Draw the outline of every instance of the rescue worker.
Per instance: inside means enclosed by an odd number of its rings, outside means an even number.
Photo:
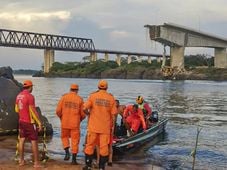
[[[139,108],[143,111],[145,121],[148,126],[148,121],[152,114],[152,110],[150,106],[144,99],[142,96],[138,96],[136,99],[136,103],[137,103]]]
[[[123,118],[123,114],[124,110],[126,107],[125,105],[120,105],[120,104],[119,100],[115,100],[116,104],[117,114],[112,116],[113,120],[113,123],[111,133],[111,139],[109,145],[109,155],[108,162],[108,166],[112,166],[113,150],[112,146],[114,138],[116,125],[117,123],[117,119],[118,115],[122,116],[120,117]]]
[[[115,104],[115,100],[113,96],[109,93],[107,91],[108,85],[107,81],[103,80],[100,80],[98,84],[98,88],[99,90],[93,93],[91,93],[87,101],[85,102],[84,107],[84,112],[89,115],[88,118],[87,136],[84,150],[85,156],[85,160],[86,166],[82,168],[84,169],[82,170],[87,170],[91,169],[94,150],[94,149],[98,141],[100,152],[99,169],[105,169],[105,165],[108,160],[109,150],[109,145],[111,133],[112,117],[114,115],[118,112],[117,111]]]
[[[23,88],[22,92],[19,93],[16,98],[15,109],[19,116],[19,158],[19,166],[21,166],[25,165],[24,154],[24,144],[26,139],[30,140],[31,141],[32,149],[34,160],[34,168],[38,168],[43,166],[41,166],[39,160],[38,141],[38,131],[42,131],[42,126],[35,104],[35,99],[33,95],[31,94],[33,89],[33,85],[32,81],[26,79],[23,83]],[[37,128],[36,126],[38,126],[38,130]]]
[[[120,105],[120,104],[119,100],[114,100],[116,101],[117,113],[118,113],[115,119],[117,119],[118,114],[119,115],[123,118],[123,114],[124,110],[126,107],[125,105]]]
[[[135,105],[128,105],[124,111],[123,115],[125,123],[126,122],[130,126],[132,133],[131,135],[133,135],[137,133],[141,124],[142,124],[143,129],[145,132],[146,128],[146,124],[144,118],[143,113],[141,109],[139,109],[137,104],[133,104]]]
[[[125,105],[120,105],[119,100],[115,100],[116,104],[117,112],[117,114],[112,116],[112,120],[113,124],[111,124],[110,142],[109,143],[109,152],[108,161],[107,165],[110,166],[112,166],[113,150],[112,146],[114,138],[115,132],[115,126],[117,122],[117,118],[118,114],[123,118],[123,110],[125,109]],[[97,157],[96,163],[98,166],[100,157],[99,152],[99,145],[98,143],[96,147]]]
[[[70,137],[71,139],[71,144],[72,160],[72,164],[76,165],[77,164],[78,164],[76,160],[77,154],[79,150],[80,132],[80,124],[82,120],[86,117],[85,113],[83,111],[83,99],[78,94],[79,86],[76,84],[71,84],[70,91],[62,96],[58,103],[56,110],[56,115],[60,118],[61,124],[61,138],[64,150],[65,150],[65,155],[64,160],[69,160],[70,158],[70,154],[69,150],[70,146]]]
[[[127,135],[127,130],[123,121],[123,113],[126,107],[125,105],[120,105],[120,104],[119,100],[114,100],[116,101],[117,113],[117,114],[114,119],[115,119],[114,122],[115,127],[114,128],[114,135],[115,137],[119,136],[123,136]],[[120,115],[120,124],[118,124],[117,119],[118,119],[118,115]]]

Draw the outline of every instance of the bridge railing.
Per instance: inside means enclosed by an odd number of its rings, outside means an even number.
[[[47,34],[43,34],[30,32],[26,32],[11,30],[0,29],[0,46],[16,47],[25,48],[47,49],[61,50],[66,51],[95,51],[95,47],[93,42],[92,39],[73,37],[63,36]]]

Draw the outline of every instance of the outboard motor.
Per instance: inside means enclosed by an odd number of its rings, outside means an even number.
[[[152,122],[158,122],[158,112],[157,111],[153,111],[152,114],[152,116],[148,119]]]

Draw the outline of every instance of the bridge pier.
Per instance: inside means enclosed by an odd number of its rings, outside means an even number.
[[[104,57],[105,57],[104,61],[107,62],[109,61],[109,57],[108,53],[107,54],[106,52]]]
[[[171,62],[170,64],[172,68],[174,67],[178,67],[180,69],[184,69],[184,53],[185,47],[177,46],[173,46],[175,47],[170,47],[170,52]]]
[[[119,54],[117,54],[116,63],[117,61],[118,66],[121,66],[121,55]]]
[[[92,62],[97,61],[97,53],[93,52],[91,52],[90,55],[90,61]]]
[[[54,62],[54,50],[50,49],[45,49],[44,52],[44,73],[48,73],[50,70],[50,69],[52,66]]]
[[[161,57],[158,57],[157,59],[157,63],[161,63],[162,61]]]
[[[140,63],[142,62],[142,57],[141,56],[137,56],[139,64]]]
[[[147,60],[150,65],[152,63],[151,56],[148,56],[148,60]]]
[[[226,48],[215,48],[214,61],[214,67],[219,68],[227,68],[227,55]]]
[[[127,60],[127,64],[130,64],[132,61],[131,55],[128,55]]]

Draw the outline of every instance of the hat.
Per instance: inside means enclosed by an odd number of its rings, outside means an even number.
[[[78,90],[79,88],[80,87],[76,84],[71,84],[71,85],[70,89],[73,90]]]
[[[98,84],[98,88],[101,89],[107,89],[108,88],[108,84],[106,80],[100,80]]]
[[[25,80],[23,83],[23,87],[28,87],[33,86],[33,85],[32,81],[28,80]]]
[[[136,100],[137,104],[142,104],[144,100],[142,96],[138,96]]]

